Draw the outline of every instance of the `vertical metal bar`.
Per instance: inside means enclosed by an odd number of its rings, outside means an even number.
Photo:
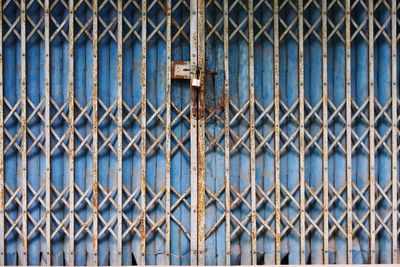
[[[68,101],[69,111],[68,115],[69,131],[69,142],[68,146],[69,164],[69,251],[69,265],[74,267],[75,235],[75,219],[74,221],[75,214],[74,187],[75,183],[74,176],[74,156],[75,152],[74,145],[74,134],[75,130],[74,109],[74,0],[69,0],[68,8],[69,10],[68,42],[69,44],[69,84]]]
[[[298,32],[299,36],[298,41],[298,76],[299,96],[298,94],[299,102],[299,148],[300,188],[300,263],[305,265],[305,187],[304,164],[304,50],[303,17],[303,0],[298,0]]]
[[[352,118],[351,111],[352,106],[351,99],[351,35],[350,28],[351,24],[350,17],[351,0],[345,0],[345,61],[346,99],[346,172],[347,204],[347,264],[352,264],[352,207],[353,203],[352,202],[352,145],[351,134],[352,136],[351,123]]]
[[[224,143],[224,153],[225,175],[225,234],[226,260],[225,264],[230,266],[231,246],[231,227],[230,223],[231,221],[231,217],[230,178],[230,113],[229,104],[230,100],[229,87],[229,19],[228,15],[229,9],[228,1],[224,1],[223,10],[224,36],[223,34],[224,50]]]
[[[170,235],[171,205],[170,198],[171,190],[170,171],[171,159],[170,161],[171,153],[171,59],[171,6],[171,0],[167,0],[166,3],[166,55],[167,59],[166,68],[166,129],[166,168],[165,172],[166,194],[166,221],[165,238],[166,242],[165,247],[166,252],[165,257],[165,264],[168,265],[170,264]]]
[[[46,208],[46,261],[47,265],[51,265],[51,151],[50,126],[51,122],[50,113],[50,96],[50,52],[49,21],[50,19],[49,0],[44,0],[45,18],[45,35],[44,33],[45,41],[45,47],[44,45],[45,53],[45,163],[46,167],[45,176],[46,176],[45,180],[46,202],[45,200]]]
[[[274,149],[275,159],[274,164],[275,186],[275,264],[280,266],[281,262],[281,198],[280,185],[281,187],[280,174],[280,95],[279,72],[279,0],[274,0],[273,26],[274,42],[273,41],[274,49]]]
[[[191,227],[190,246],[191,254],[190,259],[191,265],[197,265],[197,261],[198,237],[197,233],[198,229],[197,220],[198,219],[197,214],[197,177],[198,173],[197,168],[197,155],[198,157],[197,148],[197,102],[198,100],[196,88],[191,86],[190,91],[191,95],[190,116],[190,146],[191,184]],[[190,0],[190,42],[191,80],[196,79],[197,65],[197,0]]]
[[[4,230],[5,212],[5,199],[4,188],[5,184],[4,167],[4,122],[3,111],[4,113],[3,107],[4,103],[3,71],[3,4],[0,0],[0,265],[3,266],[5,265],[5,234]]]
[[[374,16],[373,18],[374,0],[369,0],[368,9],[368,54],[369,58],[368,62],[368,67],[369,75],[368,73],[369,85],[369,168],[370,190],[370,263],[373,264],[375,263],[375,139],[375,114],[374,105],[375,101],[374,92],[374,31]]]
[[[198,159],[197,157],[198,165],[198,265],[205,265],[205,260],[204,256],[205,252],[205,89],[203,75],[205,72],[205,0],[198,0],[197,37],[198,42],[197,46],[198,52],[198,67],[200,83],[201,85],[199,89],[198,102]]]
[[[251,249],[252,253],[251,257],[251,261],[253,265],[257,265],[257,251],[256,247],[257,243],[256,234],[257,230],[256,219],[256,200],[255,159],[255,107],[254,84],[254,29],[253,4],[253,0],[248,0],[249,32],[249,41],[248,45],[249,53],[249,88],[250,122],[250,171],[251,193]]]
[[[25,0],[21,0],[21,12],[20,16],[21,24],[21,138],[22,164],[21,168],[22,176],[21,174],[22,186],[22,248],[23,250],[22,260],[21,264],[26,266],[28,263],[28,231],[27,200],[27,109],[26,105],[27,103],[27,89],[26,85],[27,79],[26,70],[26,4]]]
[[[392,216],[392,263],[397,264],[398,233],[397,222],[397,205],[398,201],[397,170],[398,161],[397,156],[398,156],[397,149],[398,144],[397,140],[398,136],[397,123],[398,118],[397,107],[397,18],[396,14],[397,8],[397,0],[392,0],[391,3],[391,58],[392,62],[391,66],[391,71],[392,109]]]
[[[123,5],[122,0],[118,0],[117,5],[117,58],[118,69],[117,78],[117,88],[118,92],[117,97],[117,120],[118,124],[117,133],[117,137],[118,141],[117,148],[118,153],[117,158],[118,163],[117,172],[117,195],[118,193],[117,202],[118,207],[117,222],[118,226],[117,239],[117,265],[122,265],[122,225],[122,207],[123,203],[122,196],[122,182],[123,148],[122,131],[123,133],[123,102],[122,104],[123,90],[122,82],[123,76],[123,30],[122,19]]]
[[[92,187],[93,193],[93,238],[92,242],[93,246],[93,265],[98,265],[98,5],[97,0],[93,0],[92,4],[93,12],[93,32],[92,36],[93,62],[92,76],[93,82],[92,100],[93,112],[92,116],[93,130],[92,134],[93,136],[92,152],[93,160],[93,189]]]
[[[327,76],[327,0],[322,0],[322,64],[322,73],[323,113],[323,148],[322,152],[323,164],[323,234],[324,232],[323,241],[323,263],[328,265],[329,261],[328,257],[329,255],[329,215],[328,211],[329,201],[328,163],[328,151],[329,147],[328,140],[328,99]]]
[[[146,237],[146,131],[147,127],[146,112],[147,101],[146,90],[146,83],[147,79],[146,72],[147,48],[147,0],[142,0],[141,13],[141,26],[142,30],[141,39],[142,43],[141,72],[141,145],[140,149],[141,157],[141,180],[140,184],[141,188],[141,215],[140,213],[141,221],[141,243],[140,248],[141,254],[140,265],[145,265]]]

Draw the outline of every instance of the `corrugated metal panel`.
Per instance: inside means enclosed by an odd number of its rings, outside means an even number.
[[[0,86],[0,265],[50,265],[217,264],[398,263],[398,122],[397,47],[400,4],[395,0],[288,0],[284,1],[244,0],[9,0],[1,1]],[[182,76],[176,76],[175,66],[190,66]]]
[[[398,209],[397,83],[397,1],[260,1],[254,0],[228,1],[206,1],[206,91],[206,165],[206,218],[205,260],[207,264],[271,264],[283,262],[293,264],[316,263],[397,263],[398,229],[397,223]]]
[[[189,60],[190,41],[189,30],[190,1],[61,1],[2,1],[2,49],[3,67],[2,100],[4,132],[2,147],[4,168],[4,228],[2,232],[2,262],[9,264],[101,265],[108,264],[180,264],[189,263],[191,234],[190,217],[191,187],[190,178],[190,94],[189,81],[171,81],[171,60]]]

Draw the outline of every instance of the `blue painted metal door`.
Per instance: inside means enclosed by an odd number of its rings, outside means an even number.
[[[196,60],[190,57],[190,9],[190,1],[132,1],[113,0],[105,1],[45,0],[21,1],[1,1],[1,41],[0,52],[2,63],[1,98],[1,189],[1,265],[38,265],[42,264],[77,265],[190,264],[191,241],[196,233],[195,220],[191,222],[192,193],[191,188],[191,93],[189,80],[171,80],[171,62]]]
[[[203,215],[199,219],[199,229],[204,226],[206,232],[199,238],[203,243],[205,255],[201,262],[208,264],[234,264],[383,263],[397,262],[398,256],[398,78],[397,68],[399,1],[299,0],[279,1],[245,0],[229,1],[205,1],[204,44],[205,65],[204,136],[205,198]]]

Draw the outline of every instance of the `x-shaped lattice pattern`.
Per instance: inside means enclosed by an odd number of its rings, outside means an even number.
[[[292,101],[281,96],[278,108],[272,100],[267,103],[257,99],[252,103],[247,95],[243,98],[229,95],[215,101],[214,105],[206,105],[206,152],[209,157],[212,153],[229,154],[231,159],[241,155],[251,156],[250,138],[252,121],[249,110],[254,109],[255,154],[276,156],[274,124],[276,107],[279,112],[280,142],[279,150],[281,158],[290,153],[298,157],[300,153],[299,142],[300,127],[299,118],[300,102],[298,97]],[[283,183],[280,187],[281,207],[276,207],[276,185],[264,187],[257,183],[255,190],[250,184],[240,185],[232,184],[229,189],[230,207],[226,205],[226,184],[216,188],[206,188],[206,212],[222,211],[205,231],[206,239],[213,235],[225,223],[231,225],[230,240],[251,235],[251,190],[255,191],[256,237],[269,233],[275,236],[276,210],[281,210],[281,238],[293,234],[300,237],[300,213],[283,212],[289,207],[300,211],[300,184],[290,187]],[[146,114],[142,114],[140,101],[133,103],[124,100],[122,104],[122,155],[141,155],[141,126],[146,132],[146,158],[149,162],[155,154],[173,158],[177,154],[190,159],[190,105],[172,97],[169,103],[148,98],[146,102]],[[392,156],[392,105],[400,105],[398,100],[369,99],[368,94],[362,99],[351,99],[351,122],[346,121],[346,101],[328,99],[328,157],[346,157],[346,124],[350,123],[351,146],[353,159],[359,153]],[[347,209],[353,209],[351,230],[353,238],[360,232],[371,235],[370,216],[376,216],[375,235],[385,232],[393,236],[392,215],[387,209],[399,204],[393,202],[393,189],[400,184],[383,183],[378,179],[374,185],[376,193],[374,206],[377,212],[371,212],[370,184],[352,181],[352,203],[347,203],[347,188],[344,180],[340,185],[329,180],[328,187],[329,239],[339,235],[347,238]],[[122,185],[122,219],[124,224],[122,239],[133,235],[141,236],[140,213],[145,213],[145,236],[148,242],[154,234],[166,240],[166,193],[171,195],[170,220],[179,227],[186,239],[190,241],[190,229],[182,221],[179,210],[190,210],[190,189],[172,185],[168,193],[166,187],[146,183],[146,205],[142,207],[140,185]],[[230,2],[225,15],[223,0],[206,0],[205,41],[223,46],[226,39],[228,44],[256,42],[264,42],[274,46],[273,17],[274,7],[270,0],[253,1],[253,36],[249,36],[249,2],[244,0]],[[161,42],[184,47],[190,45],[189,22],[190,2],[186,0],[172,1],[170,13],[163,1],[148,1],[146,9],[147,25],[146,40],[142,40],[142,1],[130,0],[122,4],[123,44]],[[43,94],[38,97],[28,94],[26,105],[27,142],[26,155],[28,159],[46,154],[45,142],[46,108],[50,109],[50,157],[68,156],[70,146],[68,129],[70,106],[67,98],[52,97],[47,108]],[[93,186],[74,182],[74,207],[68,205],[71,194],[67,185],[50,184],[52,241],[62,236],[78,240],[87,236],[94,238],[92,213],[94,197]],[[91,96],[84,98],[74,97],[74,156],[79,157],[84,154],[93,155],[93,100]],[[39,237],[46,239],[45,181],[35,182],[28,175],[26,208],[28,229],[26,236],[28,243]],[[118,155],[117,139],[118,111],[116,98],[105,100],[101,98],[97,100],[98,116],[98,154],[108,153],[114,157]],[[4,154],[9,158],[22,156],[22,132],[21,100],[11,96],[4,98]],[[322,154],[323,99],[312,100],[306,95],[304,99],[304,153]],[[23,231],[23,189],[21,184],[8,182],[5,186],[5,240],[11,239],[15,234],[21,240],[25,238]],[[108,235],[117,240],[117,185],[99,183],[98,239]],[[305,182],[305,236],[317,233],[323,237],[323,186]],[[293,0],[279,1],[278,11],[279,41],[300,42],[299,31],[298,2]],[[31,42],[45,42],[45,0],[26,0],[26,40],[29,52]],[[93,23],[95,19],[92,0],[81,0],[74,3],[74,43],[94,40]],[[117,0],[100,1],[97,7],[98,41],[117,43]],[[50,1],[49,14],[50,30],[49,43],[68,42],[68,0]],[[316,0],[303,1],[304,14],[318,14],[303,17],[303,41],[322,43],[322,3]],[[351,42],[369,43],[368,23],[369,1],[357,0],[350,4]],[[345,0],[332,0],[327,4],[327,41],[345,43]],[[391,44],[391,2],[387,0],[373,1],[372,13],[387,14],[382,16],[373,16],[373,42]],[[20,1],[8,0],[3,2],[3,41],[21,42],[21,19],[19,11],[14,14],[11,10],[21,10]],[[171,112],[170,124],[171,144],[169,156],[166,149],[168,107]],[[75,227],[74,236],[70,236],[68,209],[74,208]],[[171,36],[167,36],[167,14],[171,14]],[[374,152],[369,145],[371,131],[374,138]],[[224,36],[224,16],[227,16],[227,36]],[[372,121],[369,108],[373,104],[375,116]],[[231,212],[229,222],[225,221],[227,209]],[[230,141],[228,150],[224,149],[226,138]],[[146,126],[141,125],[142,116],[146,117]],[[243,90],[232,85],[229,90]],[[101,213],[105,210],[112,211],[106,216]],[[220,69],[208,75],[219,75]],[[188,60],[182,57],[173,60]]]

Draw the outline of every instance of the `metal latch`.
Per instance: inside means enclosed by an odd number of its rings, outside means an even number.
[[[185,79],[190,80],[191,78],[191,70],[190,61],[172,61],[172,68],[171,73],[172,79]],[[194,87],[199,87],[201,86],[200,73],[196,65],[196,71],[195,76],[191,81],[191,86]]]
[[[171,70],[172,79],[189,79],[191,78],[190,71],[190,62],[188,61],[172,61],[172,72]]]

